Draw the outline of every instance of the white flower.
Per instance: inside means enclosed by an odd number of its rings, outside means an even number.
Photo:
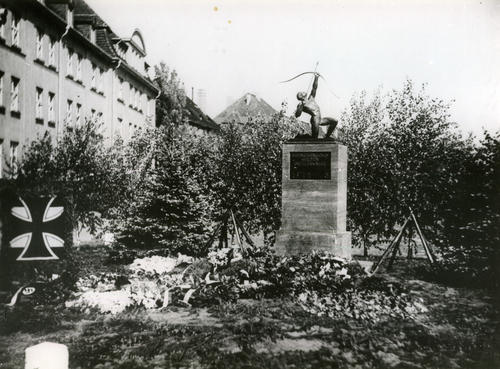
[[[177,264],[177,259],[171,258],[169,257],[153,256],[140,259],[135,259],[133,263],[129,267],[134,274],[138,275],[143,274],[152,276],[165,274],[170,272],[174,269]]]
[[[185,264],[191,264],[194,262],[194,258],[193,257],[184,255],[180,253],[178,253],[177,258],[176,265]]]
[[[336,274],[336,275],[341,276],[347,276],[348,271],[347,268],[343,267],[345,268],[341,268],[343,269],[337,271]]]
[[[121,290],[119,291],[113,291],[101,292],[89,291],[85,292],[75,300],[66,302],[66,307],[94,307],[103,313],[107,313],[116,314],[125,310],[129,306],[133,305],[133,302],[128,291]]]
[[[307,300],[308,294],[304,292],[303,292],[299,294],[298,299],[301,302],[305,303]]]

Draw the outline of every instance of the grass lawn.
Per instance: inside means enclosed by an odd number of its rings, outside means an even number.
[[[500,368],[500,319],[498,298],[482,290],[449,287],[417,279],[400,260],[397,268],[389,277],[408,287],[410,292],[422,298],[429,312],[420,314],[414,319],[405,319],[394,316],[378,322],[364,321],[347,316],[341,320],[311,314],[305,311],[291,298],[252,300],[245,300],[202,308],[172,307],[165,310],[135,310],[113,316],[90,312],[84,313],[67,310],[63,307],[42,307],[20,313],[6,309],[0,318],[0,368],[24,368],[24,350],[31,345],[46,341],[62,343],[69,346],[71,368],[354,368]],[[105,248],[82,248],[80,253],[90,271],[107,269],[102,262]]]

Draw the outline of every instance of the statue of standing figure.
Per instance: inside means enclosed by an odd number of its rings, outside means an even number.
[[[308,98],[306,92],[299,92],[296,98],[300,101],[295,112],[295,117],[299,117],[304,112],[311,116],[310,122],[311,124],[311,134],[312,138],[317,139],[319,135],[319,126],[328,126],[326,136],[325,134],[325,139],[329,138],[335,129],[338,123],[336,119],[328,117],[321,118],[321,114],[320,109],[315,99],[320,74],[315,72],[315,76],[311,92]]]

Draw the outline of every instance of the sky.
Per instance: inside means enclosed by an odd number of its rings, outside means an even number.
[[[300,73],[317,69],[327,81],[321,80],[316,97],[323,115],[338,118],[347,107],[352,96],[364,90],[370,94],[379,89],[384,93],[401,88],[408,77],[418,86],[425,82],[430,96],[452,102],[451,116],[463,132],[481,133],[482,129],[500,130],[500,0],[209,0],[85,0],[121,37],[129,37],[137,27],[145,39],[148,62],[153,65],[162,61],[177,71],[189,97],[192,90],[202,89],[206,91],[205,112],[214,117],[234,101],[248,92],[255,94],[279,110],[284,101],[288,106],[288,113],[292,114],[297,104],[296,93],[309,89],[312,75],[306,75],[284,84],[278,83]]]

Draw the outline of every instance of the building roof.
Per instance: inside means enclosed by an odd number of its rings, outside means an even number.
[[[202,129],[210,131],[218,131],[219,128],[218,124],[214,122],[214,120],[204,113],[190,98],[186,97],[186,103],[185,108],[187,112],[189,123]]]
[[[246,93],[214,118],[215,122],[220,123],[218,124],[229,122],[246,123],[250,118],[257,117],[261,117],[268,118],[275,114],[276,110],[269,105],[266,101],[258,97],[254,94]]]
[[[96,35],[95,44],[91,43],[87,35],[82,34],[76,27],[72,27],[69,31],[69,35],[84,42],[98,54],[106,58],[111,62],[117,63],[125,72],[130,74],[139,82],[146,86],[155,93],[158,93],[158,89],[152,82],[148,76],[137,70],[119,55],[115,47],[114,43],[121,40],[127,41],[128,39],[117,36],[106,22],[83,0],[46,0],[46,6],[36,0],[22,0],[18,3],[30,4],[42,10],[42,8],[64,25],[66,24],[65,11],[67,5],[73,9],[73,16],[75,24],[80,22],[91,24],[95,27]],[[134,33],[138,32],[137,28]]]
[[[75,21],[80,16],[89,16],[93,18],[96,29],[96,44],[112,57],[116,58],[119,56],[112,44],[112,39],[120,38],[112,31],[110,26],[83,0],[74,0],[74,9]]]

